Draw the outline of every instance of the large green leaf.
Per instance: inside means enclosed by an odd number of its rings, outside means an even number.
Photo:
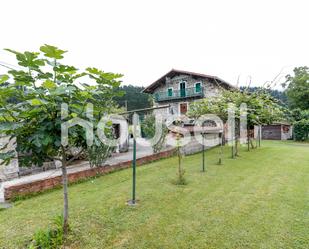
[[[16,154],[15,151],[12,150],[4,153],[0,153],[0,160],[2,160],[1,164],[5,164],[8,165],[10,161],[15,155]]]
[[[27,67],[31,69],[37,69],[41,66],[44,66],[45,64],[44,60],[38,58],[39,53],[35,52],[31,52],[27,51],[23,53],[15,51],[16,50],[6,49],[5,50],[15,54],[18,61],[18,63],[20,66]]]
[[[62,50],[57,48],[57,47],[45,44],[45,45],[40,47],[40,51],[43,52],[46,57],[57,59],[61,59],[63,58],[63,54],[67,52],[67,51]]]
[[[5,83],[9,78],[9,76],[7,75],[0,75],[0,84]]]
[[[45,101],[37,98],[33,99],[27,101],[30,105],[35,106],[39,106],[45,104]]]
[[[56,85],[53,81],[49,80],[46,80],[42,85],[43,88],[49,89],[53,89],[57,86]]]

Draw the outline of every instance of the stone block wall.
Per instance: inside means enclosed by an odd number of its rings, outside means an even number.
[[[204,88],[204,93],[206,98],[207,97],[215,96],[220,93],[219,87],[218,87],[204,78],[197,78],[186,75],[178,75],[180,76],[176,76],[171,79],[167,79],[164,85],[160,86],[154,91],[157,92],[167,91],[168,88],[172,88],[175,90],[179,90],[179,82],[184,81],[186,81],[186,88],[194,88],[196,83],[200,82]]]
[[[0,182],[3,181],[18,177],[19,169],[18,159],[12,159],[10,163],[8,165],[4,165],[0,164]],[[16,140],[15,138],[11,139],[11,141],[9,136],[0,136],[0,147],[2,147],[7,144],[8,144],[7,148],[1,151],[4,153],[13,150],[15,150],[16,146],[15,144]]]
[[[203,78],[194,78],[190,76],[184,75],[178,75],[180,76],[175,76],[174,78],[166,80],[165,84],[157,88],[154,93],[163,91],[167,92],[169,88],[173,88],[175,90],[179,90],[179,82],[184,81],[186,81],[186,88],[194,88],[196,83],[200,82],[201,83],[203,88],[204,88],[204,98],[214,97],[219,95],[220,93],[220,88],[214,83],[209,82],[207,79]],[[167,101],[160,102],[155,104],[156,106],[160,106],[168,104],[172,107],[168,109],[160,109],[155,111],[157,114],[158,112],[163,115],[166,119],[168,115],[174,114],[178,115],[179,113],[179,104],[182,103],[186,102],[190,103],[195,101],[199,99],[200,98],[183,98],[183,99]],[[188,107],[189,109],[189,104]]]
[[[182,148],[182,152],[186,155],[189,155],[197,153],[202,151],[203,149],[203,145],[196,140],[196,139],[192,137],[192,140],[186,145]],[[217,134],[206,134],[205,143],[205,150],[209,148],[211,148],[220,144],[219,135]],[[209,140],[209,142],[206,141]]]

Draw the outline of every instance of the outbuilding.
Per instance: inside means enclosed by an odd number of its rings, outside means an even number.
[[[267,140],[287,140],[292,139],[293,135],[293,128],[291,124],[286,122],[277,122],[270,125],[263,125],[262,128],[262,139]]]

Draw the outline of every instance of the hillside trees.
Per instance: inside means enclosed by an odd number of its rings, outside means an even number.
[[[136,86],[130,85],[125,85],[120,87],[116,89],[125,93],[121,96],[114,97],[117,104],[121,107],[127,108],[128,111],[152,107],[152,103],[150,95],[145,93],[142,93],[143,87]]]

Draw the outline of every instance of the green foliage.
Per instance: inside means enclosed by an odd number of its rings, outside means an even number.
[[[262,92],[256,92],[252,93],[237,91],[230,91],[224,90],[219,97],[207,98],[200,101],[197,101],[190,105],[189,111],[189,115],[193,117],[199,117],[206,114],[215,114],[221,118],[223,122],[226,122],[228,117],[228,107],[229,103],[233,103],[237,107],[235,111],[235,118],[239,120],[240,114],[239,106],[243,103],[247,104],[247,111],[248,127],[252,127],[253,125],[266,124],[270,124],[283,118],[284,111],[283,107],[278,104],[268,93]]]
[[[142,93],[143,87],[141,87],[130,85],[126,85],[128,86],[123,86],[119,88],[119,92],[120,91],[124,92],[123,96],[115,97],[115,100],[120,107],[125,107],[127,104],[127,109],[129,110],[133,110],[147,108],[152,107],[152,103],[150,95],[146,94],[147,93]]]
[[[107,158],[111,155],[113,148],[113,147],[100,143],[99,145],[91,146],[88,147],[86,152],[90,165],[90,167],[96,167],[103,166]]]
[[[294,124],[293,130],[294,132],[294,137],[296,141],[305,141],[309,139],[309,119],[301,119],[303,120],[296,121]]]
[[[250,93],[254,93],[258,92],[259,93],[264,92],[262,93],[267,93],[272,96],[272,97],[278,101],[278,105],[279,104],[283,106],[287,106],[288,102],[287,96],[285,92],[275,89],[271,89],[260,87],[240,87],[241,92],[242,91],[246,91]]]
[[[40,51],[44,53],[44,56],[55,59],[63,59],[63,54],[68,51],[65,51],[57,48],[57,47],[45,44],[45,45],[40,47]]]
[[[287,75],[286,77],[286,81],[283,85],[283,86],[287,86],[286,91],[287,96],[288,98],[288,102],[291,109],[299,108],[303,110],[305,110],[309,109],[309,68],[305,66],[303,67],[296,67],[294,70],[294,75]]]
[[[61,144],[61,123],[70,122],[74,118],[85,120],[93,125],[95,140],[99,140],[97,133],[99,122],[102,116],[107,114],[116,107],[112,98],[118,94],[114,91],[120,86],[120,74],[107,73],[95,68],[91,68],[81,71],[73,66],[60,63],[59,60],[63,58],[65,51],[49,45],[40,46],[40,52],[18,52],[10,49],[6,50],[15,54],[18,64],[24,68],[20,70],[8,70],[9,79],[1,77],[1,81],[7,80],[6,84],[0,84],[0,133],[12,137],[16,137],[17,144],[16,148],[21,166],[42,166],[44,162],[49,161],[60,160],[62,164],[62,171],[64,198],[64,215],[63,232],[67,235],[68,221],[68,180],[66,166],[88,149],[85,131],[81,126],[72,126],[68,132],[68,145]],[[1,163],[7,163],[16,155],[0,153],[5,160]],[[80,152],[72,157],[70,151],[71,147],[80,148]],[[52,235],[40,232],[38,236],[44,241]],[[62,114],[67,113],[62,108],[62,104],[66,104],[69,110],[65,118]],[[92,104],[91,114],[86,112],[86,104]],[[93,156],[97,155],[102,161],[102,155],[92,154]],[[94,143],[92,149],[100,144]]]
[[[63,225],[63,217],[61,216],[57,216],[53,221],[53,226],[50,228],[46,230],[38,230],[34,235],[31,242],[28,246],[28,249],[58,249],[62,247],[64,243],[64,235],[62,227]]]
[[[0,84],[3,84],[4,83],[9,79],[8,75],[0,75]]]
[[[197,118],[203,115],[208,114],[215,114],[221,118],[224,122],[227,121],[228,114],[227,110],[228,108],[228,104],[223,96],[217,96],[219,97],[215,97],[205,98],[199,101],[193,102],[190,106],[188,113],[189,117]]]
[[[309,110],[302,110],[298,108],[295,109],[289,111],[291,112],[289,114],[291,121],[299,121],[305,119],[309,120]]]
[[[153,138],[155,135],[156,129],[156,125],[155,116],[153,115],[146,115],[144,119],[141,124],[142,135],[143,134],[144,134],[146,138]],[[166,141],[166,137],[168,132],[168,129],[165,123],[163,123],[162,132],[161,136],[158,142],[152,146],[154,153],[157,153],[161,151],[164,147]]]
[[[288,98],[289,105],[291,109],[290,114],[294,122],[294,139],[298,141],[303,141],[308,140],[309,128],[309,68],[305,66],[306,67],[298,67],[294,68],[294,75],[286,75],[286,81],[282,86],[287,86],[286,91]]]
[[[73,66],[61,64],[59,60],[63,58],[65,51],[49,45],[45,45],[40,48],[40,52],[27,52],[22,53],[9,49],[6,50],[15,54],[18,64],[24,68],[20,70],[9,70],[8,73],[0,78],[1,82],[8,82],[8,84],[0,84],[0,132],[9,136],[15,136],[17,140],[17,151],[20,157],[20,164],[23,166],[29,166],[33,164],[40,166],[47,160],[55,160],[68,157],[68,152],[70,147],[77,147],[87,150],[87,146],[85,138],[85,132],[83,128],[79,126],[75,126],[69,129],[69,146],[62,148],[61,143],[61,123],[69,120],[73,118],[80,118],[93,122],[95,131],[97,128],[97,124],[101,117],[115,108],[113,97],[119,94],[115,91],[119,87],[120,83],[119,79],[122,75],[104,72],[95,68],[88,68],[84,71],[79,70]],[[62,102],[68,104],[69,110],[69,115],[65,120],[61,120],[61,106]],[[93,103],[93,119],[89,120],[85,111],[86,104]],[[7,163],[9,158],[5,158]],[[2,156],[7,157],[8,154]]]
[[[154,137],[155,133],[155,116],[153,115],[146,115],[141,123],[141,129],[142,133],[146,138],[150,138]]]

